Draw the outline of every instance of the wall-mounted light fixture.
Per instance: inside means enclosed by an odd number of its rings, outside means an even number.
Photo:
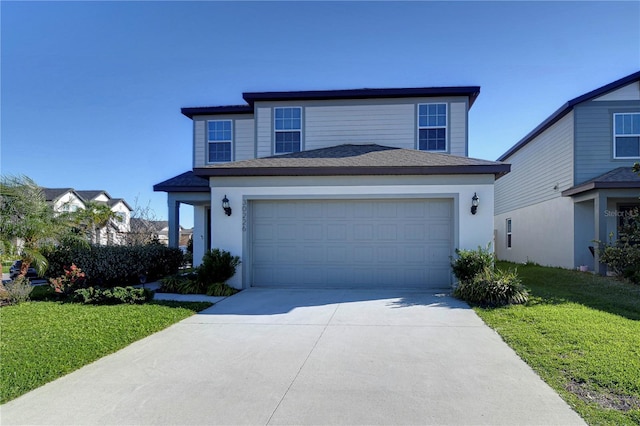
[[[222,200],[222,207],[224,211],[227,216],[231,216],[232,212],[232,210],[229,204],[229,201],[226,194]]]
[[[474,192],[474,196],[472,197],[472,201],[471,212],[474,216],[477,212],[477,211],[479,204],[479,196],[478,198],[477,193]]]

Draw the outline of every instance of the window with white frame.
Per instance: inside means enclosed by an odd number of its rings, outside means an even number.
[[[614,158],[640,158],[640,112],[638,113],[618,113],[614,114]]]
[[[431,104],[418,104],[418,149],[428,151],[447,151],[447,146],[446,140],[447,136],[447,105],[444,103],[435,103]]]
[[[285,153],[298,152],[301,150],[301,135],[302,131],[301,122],[302,108],[298,107],[284,107],[280,108],[275,108],[274,115],[274,128],[275,154]]]
[[[233,138],[232,131],[232,120],[214,120],[207,122],[208,159],[208,163],[225,162],[229,162],[232,158],[232,142]]]
[[[513,219],[510,218],[506,219],[506,247],[511,249],[512,245],[512,220]]]

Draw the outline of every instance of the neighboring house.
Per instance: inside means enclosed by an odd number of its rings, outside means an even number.
[[[72,188],[41,188],[47,202],[51,203],[55,212],[74,212],[80,209],[84,209],[85,205],[81,196]]]
[[[168,245],[168,237],[169,221],[164,221],[135,218],[131,218],[130,225],[131,229],[130,234],[132,241],[143,244],[155,240],[165,245]]]
[[[234,287],[266,286],[387,288],[391,287],[446,288],[451,284],[450,258],[456,248],[474,249],[493,240],[493,211],[494,181],[509,171],[509,164],[468,158],[468,112],[479,94],[479,87],[452,87],[244,93],[245,105],[183,108],[182,113],[193,121],[193,170],[153,186],[154,190],[168,192],[170,245],[177,246],[180,202],[194,205],[194,260],[196,265],[206,248],[220,248],[240,257],[243,262],[230,282]],[[474,195],[481,201],[476,211],[470,213]]]
[[[512,167],[510,174],[496,182],[495,206],[496,254],[501,259],[517,262],[531,261],[546,265],[570,268],[586,265],[592,271],[605,272],[599,261],[596,240],[608,242],[611,235],[615,240],[621,219],[630,214],[630,209],[639,206],[640,178],[631,171],[633,164],[640,160],[640,71],[626,77],[571,100],[564,105],[498,159],[510,163]]]
[[[99,244],[103,245],[110,244],[123,244],[126,236],[130,229],[130,218],[132,209],[124,199],[118,198],[112,198],[106,191],[100,190],[75,190],[72,188],[43,188],[43,192],[47,201],[52,203],[54,210],[58,212],[74,212],[80,209],[85,209],[88,202],[93,202],[105,204],[121,219],[117,220],[111,220],[107,226],[102,229],[96,229],[95,241]]]

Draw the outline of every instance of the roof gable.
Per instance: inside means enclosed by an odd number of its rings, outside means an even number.
[[[635,81],[640,81],[640,71],[632,74],[615,81],[592,91],[570,100],[562,106],[507,151],[498,158],[498,161],[504,161],[509,157],[522,148],[562,118],[570,112],[577,105],[584,102],[589,101],[609,93],[625,86]]]
[[[46,201],[52,202],[56,201],[68,193],[75,195],[78,199],[82,200],[82,199],[73,188],[41,188],[44,195]]]

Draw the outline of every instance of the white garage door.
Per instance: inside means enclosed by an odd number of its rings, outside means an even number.
[[[453,204],[451,199],[406,199],[402,200],[329,200],[255,201],[251,203],[252,285],[259,286],[315,287],[444,288],[450,285],[449,257],[452,251]]]

